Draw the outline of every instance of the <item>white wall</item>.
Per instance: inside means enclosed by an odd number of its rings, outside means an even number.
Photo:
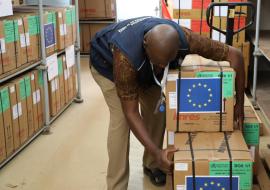
[[[155,9],[158,8],[159,10],[159,0],[117,0],[117,16],[119,20],[143,16],[159,16],[159,12],[158,14]]]

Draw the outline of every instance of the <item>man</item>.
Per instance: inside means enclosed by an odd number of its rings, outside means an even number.
[[[181,27],[172,21],[150,17],[141,17],[120,22],[109,26],[97,33],[91,43],[91,71],[95,80],[100,87],[102,91],[110,112],[110,123],[108,133],[108,149],[109,161],[107,173],[107,184],[108,190],[123,190],[127,189],[129,174],[129,134],[130,129],[138,139],[145,147],[143,162],[144,171],[155,185],[165,185],[165,175],[160,169],[167,171],[171,170],[172,162],[168,160],[168,154],[176,151],[176,149],[166,149],[162,150],[163,139],[165,126],[165,114],[160,112],[154,115],[154,113],[161,96],[161,90],[160,83],[162,78],[166,78],[166,71],[168,66],[178,62],[179,58],[183,58],[187,53],[198,54],[204,57],[215,60],[228,60],[236,72],[236,95],[235,118],[241,129],[243,120],[244,80],[243,58],[240,52],[236,49],[219,42],[214,41],[193,33],[189,30]]]

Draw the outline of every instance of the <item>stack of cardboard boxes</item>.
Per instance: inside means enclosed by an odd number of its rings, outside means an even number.
[[[102,29],[110,24],[115,22],[116,16],[116,0],[103,0],[99,1],[91,0],[79,0],[79,10],[80,25],[81,31],[80,36],[82,44],[81,45],[81,49],[83,53],[89,54],[90,48],[90,43],[89,45],[90,40],[94,37],[96,33]]]
[[[245,123],[243,133],[239,131],[234,131],[233,113],[234,115],[235,75],[234,69],[230,68],[228,62],[219,62],[220,67],[215,61],[205,59],[197,55],[187,55],[182,64],[181,71],[170,71],[168,75],[166,89],[166,120],[167,142],[168,147],[173,146],[179,149],[173,156],[174,166],[173,177],[168,179],[167,189],[183,190],[188,189],[229,189],[231,185],[233,189],[248,190],[252,190],[253,164],[255,158],[250,155],[258,150],[258,132],[261,125],[251,107],[245,107],[245,111],[249,113],[245,118]],[[221,72],[223,77],[221,79]]]
[[[37,10],[32,7],[23,6],[16,9],[13,16],[4,17],[0,18],[0,52],[1,56],[0,63],[0,77],[4,77],[37,62],[40,58],[41,46],[40,39],[39,18]],[[45,43],[47,56],[62,50],[75,43],[76,37],[75,10],[74,6],[62,8],[47,8],[44,14],[44,21]]]
[[[57,66],[58,66],[57,70],[57,75],[50,80],[48,84],[49,84],[49,93],[50,109],[50,113],[51,117],[55,116],[58,113],[64,108],[64,106],[74,99],[77,93],[77,88],[76,84],[77,78],[76,69],[75,65],[70,66],[68,65],[66,60],[66,56],[64,54],[57,57]]]
[[[41,71],[33,70],[5,84],[0,87],[1,102],[0,125],[0,131],[2,131],[0,137],[0,162],[2,162],[5,158],[9,156],[15,151],[37,132],[41,128],[44,126],[43,112],[44,100],[44,94]]]
[[[44,89],[44,74],[41,70],[26,68],[31,65],[38,63],[41,57],[40,21],[39,19],[38,7],[25,5],[14,8],[12,17],[5,13],[5,17],[0,17],[0,79],[4,78],[4,82],[0,84],[0,164],[16,151],[44,127],[44,112],[45,102],[44,98],[45,94]],[[44,9],[44,26],[46,59],[46,63],[48,74],[49,98],[50,116],[52,117],[61,111],[64,106],[73,100],[77,93],[77,72],[75,62],[75,45],[77,31],[76,24],[75,6],[58,7],[56,8],[46,6]],[[4,77],[10,77],[11,73],[17,76],[10,79]],[[21,74],[17,73],[22,69],[28,70]],[[13,1],[14,6],[18,4],[18,1]],[[0,2],[1,11],[3,6]]]
[[[244,2],[247,0],[213,0],[215,1],[207,0],[168,0],[169,10],[175,22],[179,23],[180,25],[188,28],[195,32],[213,39],[218,41],[225,42],[226,39],[224,35],[214,29],[211,31],[207,23],[206,18],[206,11],[211,2]],[[250,53],[250,43],[245,41],[245,31],[241,31],[240,33],[234,35],[233,40],[233,46],[239,48],[242,52],[244,56],[245,69],[246,73],[246,82],[245,86],[247,87],[248,70]],[[226,31],[227,21],[227,7],[216,7],[213,12],[212,25],[222,30]],[[247,7],[241,6],[243,7],[236,7],[235,16],[234,27],[235,31],[246,26]],[[239,16],[239,12],[244,13]]]

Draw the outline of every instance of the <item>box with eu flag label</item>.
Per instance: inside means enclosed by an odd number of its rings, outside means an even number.
[[[181,67],[180,76],[178,70],[170,71],[167,78],[166,91],[166,127],[168,131],[187,132],[195,132],[201,131],[205,132],[226,131],[233,131],[233,119],[234,97],[234,91],[235,73],[233,69],[229,67],[229,62],[216,62],[197,55],[188,55],[184,60]]]
[[[190,189],[205,190],[209,189],[214,190],[252,190],[252,159],[249,153],[248,148],[240,131],[233,132],[220,132],[206,133],[202,132],[196,133],[175,133],[175,146],[180,150],[174,154],[174,159],[173,184],[175,190],[188,190]]]

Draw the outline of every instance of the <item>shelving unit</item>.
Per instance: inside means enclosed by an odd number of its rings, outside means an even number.
[[[39,10],[40,26],[40,30],[41,52],[41,60],[34,63],[29,63],[22,67],[16,70],[10,72],[0,77],[0,85],[15,77],[34,68],[42,69],[44,85],[43,83],[44,91],[44,126],[41,128],[31,137],[15,151],[10,155],[0,164],[0,169],[5,165],[21,151],[28,145],[38,136],[43,132],[50,130],[50,125],[74,102],[79,103],[83,102],[81,94],[80,59],[80,38],[79,29],[78,0],[75,0],[76,24],[77,31],[76,32],[75,52],[75,58],[77,73],[77,94],[75,98],[68,103],[61,109],[57,115],[51,118],[50,115],[49,102],[48,79],[48,72],[46,62],[47,55],[46,57],[45,40],[44,30],[43,9],[43,4],[42,0],[39,0],[39,4],[38,6]],[[66,50],[57,51],[57,55],[63,54]]]

